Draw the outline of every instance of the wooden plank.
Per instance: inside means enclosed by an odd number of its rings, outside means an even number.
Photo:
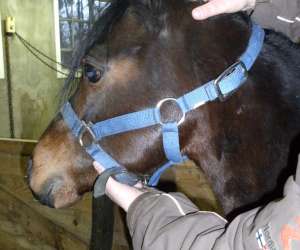
[[[25,165],[28,158],[15,155],[0,154],[0,188],[8,193],[13,197],[21,201],[36,212],[38,214],[52,221],[53,223],[69,232],[79,239],[87,244],[89,243],[91,228],[91,196],[89,195],[84,196],[82,200],[72,207],[65,209],[52,209],[42,205],[34,199],[29,189],[25,178],[26,172]]]
[[[0,152],[3,153],[29,156],[30,155],[31,155],[34,148],[37,142],[36,140],[30,140],[14,139],[4,138],[0,138]]]
[[[183,164],[175,166],[164,173],[161,179],[161,183],[168,182],[166,186],[167,191],[178,192],[182,192],[198,206],[200,210],[205,210],[214,211],[222,214],[222,210],[221,207],[213,193],[213,192],[204,174],[199,167],[195,165],[191,160]]]
[[[54,224],[49,220],[38,214],[30,207],[26,204],[10,195],[10,194],[0,188],[0,244],[1,248],[6,250],[15,249],[20,250],[25,249],[38,250],[43,249],[47,250],[64,249],[82,250],[87,249],[87,244],[75,237],[64,229]]]

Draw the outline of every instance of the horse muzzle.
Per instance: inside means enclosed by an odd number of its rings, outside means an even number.
[[[66,183],[62,177],[58,176],[47,177],[46,179],[40,181],[41,177],[37,173],[32,170],[34,169],[32,160],[30,159],[27,166],[27,173],[28,183],[31,191],[35,199],[44,205],[53,208],[60,208],[67,207],[71,205],[80,199],[80,197],[76,191],[70,183]]]

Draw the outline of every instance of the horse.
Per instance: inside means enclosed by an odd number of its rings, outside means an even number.
[[[70,102],[79,118],[92,123],[155,106],[161,100],[168,97],[176,98],[215,78],[236,61],[246,48],[251,31],[251,22],[248,16],[240,13],[213,17],[204,21],[194,21],[191,16],[191,11],[199,2],[184,0],[121,0],[111,2],[96,22],[75,53],[72,65],[73,73],[83,64],[85,73],[96,71],[93,77],[83,74],[77,87],[72,80],[66,81],[62,92],[64,97],[71,96]],[[180,144],[181,152],[202,169],[222,207],[225,214],[267,199],[279,185],[280,181],[291,172],[298,148],[298,134],[300,130],[300,86],[298,82],[300,78],[300,48],[281,34],[266,29],[265,43],[244,85],[224,102],[212,102],[202,106],[187,114],[185,121],[179,126]],[[58,113],[40,139],[32,155],[32,162],[28,168],[29,184],[32,191],[41,203],[55,208],[68,207],[80,199],[84,193],[91,191],[98,175],[92,165],[93,160],[80,145],[62,118]],[[101,147],[130,172],[142,174],[150,174],[165,161],[162,143],[161,126],[155,126],[107,137],[100,141]],[[165,103],[161,111],[165,119],[180,119],[181,113],[175,105]],[[93,58],[98,67],[84,63],[87,57]],[[75,89],[73,94],[69,89]]]

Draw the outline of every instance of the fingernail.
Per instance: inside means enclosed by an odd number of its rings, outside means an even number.
[[[193,18],[196,19],[201,19],[202,17],[202,13],[201,12],[197,10],[193,10],[192,13]]]

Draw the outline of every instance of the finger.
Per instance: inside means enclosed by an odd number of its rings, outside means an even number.
[[[137,188],[142,188],[143,186],[142,182],[140,181],[138,182],[133,186]]]
[[[94,160],[93,165],[96,171],[100,174],[104,171],[104,167],[99,164],[99,163],[95,161]]]
[[[203,20],[208,18],[222,13],[226,13],[228,8],[228,3],[227,5],[226,1],[212,0],[207,3],[196,8],[192,11],[192,15],[194,19],[199,20]]]

